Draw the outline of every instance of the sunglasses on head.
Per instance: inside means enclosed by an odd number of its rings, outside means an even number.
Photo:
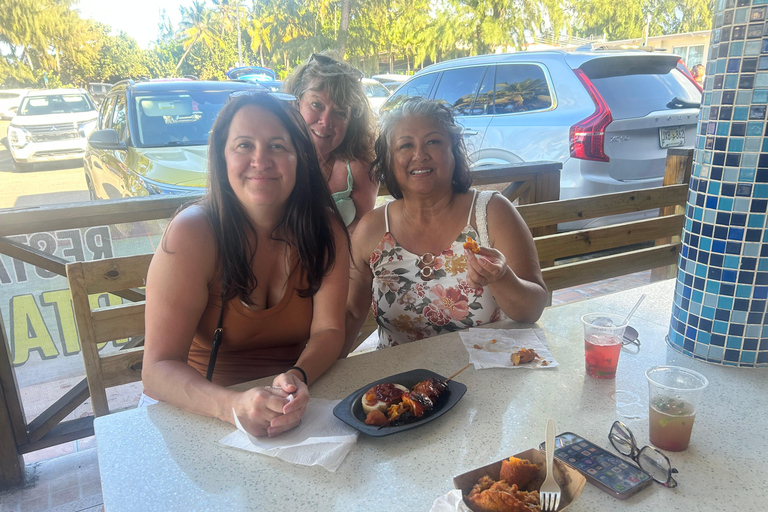
[[[364,73],[346,63],[338,61],[330,57],[321,54],[317,54],[313,53],[309,59],[308,63],[315,61],[322,65],[338,65],[344,70],[352,74],[356,75],[358,81],[364,77]]]

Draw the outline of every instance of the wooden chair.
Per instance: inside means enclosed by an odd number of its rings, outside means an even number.
[[[145,303],[143,291],[136,289],[144,285],[152,254],[140,255],[66,264],[66,271],[69,284],[93,410],[96,417],[110,413],[105,389],[140,380],[143,354],[143,344]],[[135,302],[91,309],[89,295],[113,293]],[[99,344],[130,337],[129,342],[118,351],[104,356],[99,355]]]

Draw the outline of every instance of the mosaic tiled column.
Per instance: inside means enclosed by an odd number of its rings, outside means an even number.
[[[697,359],[724,365],[746,367],[768,367],[768,328],[765,324],[768,295],[768,230],[766,226],[768,203],[768,128],[766,114],[768,103],[768,24],[766,20],[767,0],[716,0],[715,13],[691,183],[668,342],[671,347]]]

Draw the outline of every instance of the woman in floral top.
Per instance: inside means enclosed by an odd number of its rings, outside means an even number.
[[[382,120],[372,171],[385,185],[396,200],[363,216],[352,238],[353,263],[348,297],[345,354],[351,350],[372,303],[379,329],[379,349],[500,320],[502,312],[515,321],[535,322],[545,307],[547,296],[534,243],[527,226],[510,202],[500,194],[470,190],[472,179],[460,132],[449,109],[440,103],[412,97],[386,113]],[[482,245],[477,255],[462,248],[468,236]]]

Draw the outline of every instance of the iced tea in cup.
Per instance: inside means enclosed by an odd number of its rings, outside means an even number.
[[[587,374],[598,379],[610,379],[615,377],[623,337],[627,322],[625,316],[607,313],[593,313],[582,316],[582,321],[584,329],[585,343],[585,358]]]
[[[647,369],[645,373],[649,384],[649,427],[651,443],[658,448],[669,451],[684,451],[688,446],[699,400],[702,393],[708,385],[708,380],[701,374],[683,367],[671,366],[658,366]]]

